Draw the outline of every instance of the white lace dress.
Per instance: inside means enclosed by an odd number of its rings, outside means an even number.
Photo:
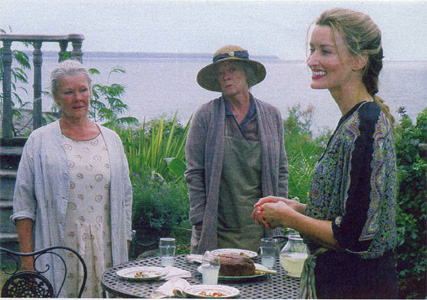
[[[96,138],[88,141],[83,141],[71,139],[63,135],[62,139],[64,148],[67,154],[70,178],[70,196],[68,202],[66,217],[65,245],[78,251],[85,261],[88,271],[88,276],[85,289],[82,298],[102,298],[102,291],[100,281],[103,272],[112,265],[111,237],[110,224],[110,199],[109,195],[110,183],[110,163],[107,149],[103,138],[100,133]],[[67,258],[69,262],[74,261],[69,265],[68,274],[69,278],[73,279],[74,283],[67,286],[62,294],[66,297],[76,297],[83,273],[77,262],[77,258],[72,256]]]

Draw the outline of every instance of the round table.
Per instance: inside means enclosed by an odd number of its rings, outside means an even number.
[[[270,299],[274,298],[281,299],[298,298],[299,295],[300,279],[287,276],[279,263],[279,258],[276,258],[275,269],[278,273],[276,274],[268,274],[251,279],[245,279],[244,281],[234,282],[219,280],[218,284],[227,285],[237,288],[240,292],[239,298],[244,299]],[[101,282],[103,289],[115,296],[123,298],[129,297],[150,298],[152,292],[165,283],[165,280],[145,281],[131,281],[123,279],[117,276],[116,272],[120,269],[139,266],[160,266],[160,257],[150,257],[131,261],[112,267],[105,272],[102,277]],[[184,278],[191,285],[202,284],[202,276],[197,270],[198,264],[192,263],[188,263],[185,258],[186,255],[176,255],[174,267],[186,270],[191,272],[192,278]],[[259,264],[259,258],[255,258],[254,261]]]

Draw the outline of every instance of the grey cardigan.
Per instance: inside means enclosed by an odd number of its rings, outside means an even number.
[[[225,99],[221,97],[200,106],[195,113],[189,129],[186,146],[186,153],[187,169],[185,176],[189,191],[190,207],[190,221],[192,225],[204,222],[196,253],[203,253],[207,250],[211,250],[217,248],[217,216],[218,200],[224,150],[225,114]],[[261,180],[263,197],[270,195],[287,197],[288,179],[288,171],[287,158],[284,145],[284,138],[283,123],[280,112],[276,107],[256,99],[251,94],[251,98],[254,102],[257,114],[259,134],[262,148],[262,173]],[[272,235],[274,231],[269,231],[268,235]]]
[[[68,172],[67,157],[61,143],[61,132],[58,120],[57,121],[33,131],[25,145],[19,166],[14,194],[14,213],[11,217],[12,220],[27,218],[34,220],[33,234],[35,251],[50,246],[64,245],[65,218],[70,184],[70,180]],[[111,207],[111,234],[113,265],[119,264],[128,261],[127,240],[131,240],[131,225],[132,191],[127,160],[119,136],[112,130],[99,126],[107,147],[110,159],[111,177],[110,195]],[[54,263],[45,261],[42,265],[48,264],[53,267],[55,274],[62,271],[55,269]]]

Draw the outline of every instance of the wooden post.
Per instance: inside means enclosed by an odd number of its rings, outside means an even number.
[[[34,130],[42,126],[42,68],[41,70],[43,60],[42,55],[41,47],[43,43],[40,41],[33,41],[34,49],[33,53],[34,75],[34,85],[33,87],[34,91],[33,114],[33,130]]]
[[[72,48],[71,57],[76,59],[80,62],[82,63],[83,62],[82,55],[83,57],[83,53],[81,50],[82,44],[84,37],[83,35],[75,34],[72,34],[68,35],[68,40],[71,41],[73,49]]]
[[[11,87],[11,76],[12,54],[11,47],[12,41],[3,41],[2,65],[3,67],[3,109],[2,124],[3,138],[12,138],[13,123],[12,122],[12,110]]]

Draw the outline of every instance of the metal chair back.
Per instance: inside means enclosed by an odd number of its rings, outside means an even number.
[[[17,252],[1,247],[0,248],[0,260],[3,273],[10,276],[6,281],[1,289],[1,297],[8,298],[58,298],[66,281],[68,274],[66,259],[61,253],[65,253],[65,255],[74,254],[79,260],[82,266],[83,272],[83,277],[77,298],[81,298],[87,279],[87,267],[81,255],[71,248],[62,246],[55,246],[28,253]],[[60,279],[60,284],[56,292],[51,282],[47,278],[47,273],[53,268],[48,264],[39,268],[36,267],[37,260],[44,255],[53,255],[61,265],[56,267],[63,269],[63,275]],[[26,256],[34,256],[34,271],[20,271],[20,258]]]

